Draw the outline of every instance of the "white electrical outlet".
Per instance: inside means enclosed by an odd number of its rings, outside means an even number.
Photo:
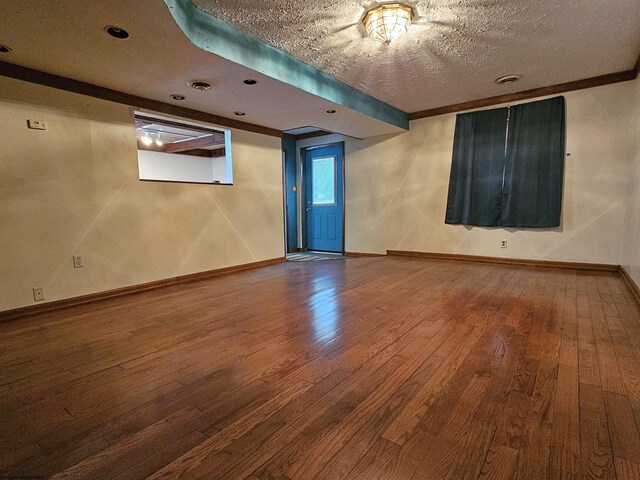
[[[45,122],[40,120],[29,119],[27,120],[28,128],[33,129],[42,130],[46,130],[46,124]]]
[[[502,248],[506,249],[508,244],[506,239],[502,239],[500,244],[501,248]]]
[[[73,255],[73,264],[74,268],[80,268],[84,267],[84,264],[83,255]]]
[[[45,296],[44,287],[34,287],[33,289],[33,293],[34,301],[41,301],[45,299]]]

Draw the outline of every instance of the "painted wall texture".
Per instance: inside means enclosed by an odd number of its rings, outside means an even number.
[[[280,139],[233,129],[234,186],[221,186],[142,182],[138,180],[138,167],[134,123],[128,107],[11,79],[0,77],[0,126],[3,140],[0,149],[0,311],[33,304],[32,287],[45,287],[47,302],[186,274],[284,256]],[[27,130],[27,118],[47,122],[47,131]],[[84,254],[85,268],[74,269],[72,263],[73,254]]]
[[[444,224],[456,114],[452,114],[412,121],[409,133],[364,140],[346,140],[346,251],[382,253],[389,249],[548,260],[621,264],[625,215],[629,202],[627,190],[631,166],[638,161],[637,126],[633,120],[638,107],[635,98],[637,85],[636,81],[567,93],[567,152],[572,153],[566,160],[562,226],[554,229],[515,229],[454,226]],[[508,239],[508,249],[500,248],[500,239]],[[638,196],[638,176],[632,195]]]
[[[634,280],[637,285],[640,285],[640,79],[636,79],[633,83],[635,87],[634,92],[635,98],[631,104],[634,109],[635,115],[635,119],[632,125],[635,129],[634,133],[636,145],[635,148],[635,161],[630,171],[628,191],[626,202],[627,209],[625,221],[624,246],[622,264]]]
[[[280,139],[233,130],[234,187],[138,182],[135,132],[129,107],[0,77],[0,126],[3,132],[0,161],[0,311],[33,304],[32,287],[43,286],[49,301],[181,275],[283,256],[282,157]],[[392,249],[551,260],[623,264],[640,284],[640,126],[637,112],[640,105],[640,81],[635,81],[564,94],[567,99],[567,152],[562,226],[556,229],[522,230],[444,225],[444,219],[455,122],[455,114],[413,121],[409,133],[366,140],[346,139],[346,251],[383,253]],[[338,135],[299,142],[299,147],[344,140]],[[26,119],[45,120],[47,131],[27,130]],[[83,253],[86,267],[74,270],[71,255]],[[500,239],[508,239],[509,247],[501,250]]]

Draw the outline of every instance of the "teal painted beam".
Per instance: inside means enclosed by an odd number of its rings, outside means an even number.
[[[354,88],[262,41],[197,8],[190,0],[164,0],[176,23],[195,46],[287,84],[337,104],[403,129],[409,130],[409,121],[407,113]]]

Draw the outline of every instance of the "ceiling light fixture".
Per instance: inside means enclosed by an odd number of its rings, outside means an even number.
[[[516,82],[521,79],[520,75],[514,74],[510,75],[508,75],[500,77],[495,80],[495,83],[500,84],[498,85],[503,85]]]
[[[177,94],[173,94],[169,96],[174,100],[178,101],[182,101],[186,99],[187,98],[183,95]]]
[[[244,84],[249,85],[254,85],[258,82],[256,80],[252,79],[245,79],[243,82]]]
[[[365,15],[363,21],[367,34],[373,38],[388,43],[407,32],[413,18],[413,9],[409,6],[399,3],[389,3],[380,5],[368,11]]]
[[[122,28],[111,25],[104,27],[105,32],[112,36],[113,37],[119,39],[128,39],[130,36],[128,32]]]
[[[11,47],[10,49],[8,46],[0,44],[0,53],[7,53],[11,51]]]
[[[150,145],[153,143],[151,137],[146,134],[141,138],[142,143],[148,146],[149,145]]]
[[[160,147],[163,146],[163,142],[160,138],[160,134],[158,134],[155,141],[155,144]]]
[[[204,91],[209,90],[213,87],[209,83],[202,81],[194,81],[196,80],[189,82],[189,85],[193,88],[199,91]]]
[[[246,115],[245,112],[237,111],[233,111],[234,115],[239,116],[244,116]]]

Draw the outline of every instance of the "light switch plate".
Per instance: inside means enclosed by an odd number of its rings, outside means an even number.
[[[27,120],[28,128],[33,129],[42,130],[46,130],[46,124],[45,122],[40,120],[29,119]]]

